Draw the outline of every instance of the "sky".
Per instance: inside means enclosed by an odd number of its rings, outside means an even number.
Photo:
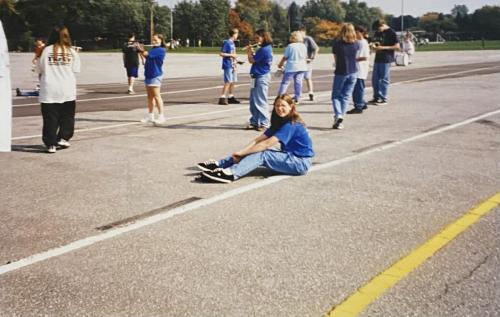
[[[455,4],[463,4],[467,6],[469,10],[469,13],[473,13],[477,9],[485,5],[495,5],[500,6],[500,0],[359,0],[366,2],[371,7],[380,7],[385,13],[392,14],[397,16],[401,15],[401,5],[403,1],[404,15],[420,16],[428,12],[434,11],[435,12],[450,13]],[[173,6],[181,0],[156,0],[162,5]],[[307,0],[296,0],[296,4],[304,4]],[[291,3],[293,0],[283,0],[282,3]]]

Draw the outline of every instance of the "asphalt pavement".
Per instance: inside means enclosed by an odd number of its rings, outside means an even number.
[[[0,197],[0,316],[324,316],[376,276],[470,210],[500,192],[500,109],[498,105],[499,63],[469,54],[452,64],[435,65],[423,59],[417,67],[395,68],[388,106],[371,106],[364,114],[347,116],[344,131],[332,130],[332,111],[329,93],[332,78],[327,68],[317,71],[317,101],[300,103],[299,109],[311,134],[316,154],[312,171],[303,177],[284,177],[260,170],[229,185],[197,182],[195,163],[210,158],[220,158],[245,145],[259,133],[242,129],[248,117],[248,104],[221,106],[214,104],[219,84],[214,76],[166,82],[167,123],[161,127],[138,123],[144,112],[141,97],[122,96],[120,86],[111,82],[108,86],[81,84],[77,129],[71,148],[49,155],[45,153],[39,137],[41,120],[35,105],[14,108],[13,152],[0,154]],[[500,311],[498,205],[364,309],[361,316],[498,316]],[[37,102],[33,99],[15,99],[16,106]],[[168,92],[203,89],[198,91],[183,92],[168,96]]]

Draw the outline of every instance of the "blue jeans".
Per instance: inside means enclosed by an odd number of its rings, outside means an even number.
[[[352,97],[353,97],[354,107],[357,109],[362,109],[366,104],[364,97],[365,83],[364,79],[357,78]]]
[[[381,99],[385,101],[388,99],[388,91],[390,80],[390,69],[391,63],[374,63],[372,74],[373,98],[376,100]]]
[[[306,72],[304,71],[300,71],[296,72],[286,72],[284,73],[282,81],[279,88],[278,95],[281,95],[286,93],[291,80],[293,79],[294,81],[294,96],[297,101],[299,100],[302,92],[302,83]]]
[[[345,75],[335,75],[334,78],[332,90],[332,101],[334,113],[336,118],[343,118],[347,110],[348,103],[351,96],[353,92],[357,77],[356,73]]]
[[[253,79],[255,82],[255,86],[251,88],[250,93],[250,110],[251,116],[249,120],[252,125],[259,127],[263,126],[268,127],[270,124],[269,117],[270,113],[268,107],[268,91],[270,79],[270,73]]]
[[[289,175],[303,175],[307,173],[312,163],[312,159],[309,157],[297,157],[290,153],[273,150],[267,150],[251,154],[243,158],[239,163],[235,164],[231,156],[221,160],[218,163],[219,167],[224,168],[230,168],[236,180],[237,179],[242,177],[261,166],[266,167],[276,172]]]

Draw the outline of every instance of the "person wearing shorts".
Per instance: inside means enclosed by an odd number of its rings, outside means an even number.
[[[224,85],[222,89],[222,94],[219,99],[218,105],[239,104],[240,102],[233,94],[234,85],[237,81],[236,66],[236,50],[234,42],[237,40],[239,32],[238,29],[232,29],[229,33],[229,39],[225,40],[219,55],[222,57],[222,65],[223,73]]]
[[[298,29],[302,32],[303,36],[304,43],[307,49],[307,64],[308,70],[304,75],[304,79],[306,82],[308,89],[309,100],[314,102],[314,95],[312,77],[312,63],[316,56],[319,52],[319,47],[312,37],[306,34],[306,28],[303,26]]]
[[[128,94],[134,94],[133,83],[134,85],[134,78],[138,78],[139,58],[140,45],[135,39],[135,34],[130,34],[128,38],[128,42],[124,46],[122,50],[123,54],[123,58],[124,66],[126,70],[128,81]]]
[[[145,67],[145,84],[147,93],[148,109],[147,116],[140,122],[147,123],[151,123],[160,124],[165,122],[163,102],[160,91],[163,78],[163,63],[166,53],[166,44],[163,35],[159,34],[153,34],[152,41],[153,48],[149,52],[142,49],[141,54],[146,58]],[[154,110],[155,105],[158,111],[158,117],[155,121]]]

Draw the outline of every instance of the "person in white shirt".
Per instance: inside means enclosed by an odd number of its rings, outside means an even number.
[[[277,66],[281,70],[285,64],[283,79],[279,88],[278,95],[282,95],[286,93],[292,78],[294,82],[294,95],[293,99],[297,105],[299,102],[302,90],[302,84],[304,76],[308,69],[307,66],[307,49],[303,42],[303,34],[299,31],[293,31],[289,39],[290,43],[285,50],[284,55]]]
[[[80,59],[78,53],[72,48],[70,36],[68,29],[64,26],[59,26],[54,28],[49,37],[47,45],[43,51],[38,61],[38,70],[41,75],[39,101],[41,105],[43,120],[43,128],[42,139],[47,148],[47,153],[55,153],[57,148],[66,148],[70,146],[69,140],[71,139],[74,133],[76,100],[76,81],[74,73],[80,72]]]
[[[354,108],[346,112],[349,114],[361,114],[363,110],[367,109],[367,103],[364,99],[365,81],[367,79],[369,70],[369,60],[370,50],[368,42],[366,38],[368,34],[367,30],[361,26],[355,26],[355,28],[357,39],[360,44],[360,48],[357,53],[358,71],[356,83],[354,88],[352,97],[353,97]]]
[[[412,57],[415,52],[415,47],[413,42],[412,35],[410,32],[407,32],[403,38],[402,45],[402,51],[408,55],[408,61],[411,65],[412,61]]]

